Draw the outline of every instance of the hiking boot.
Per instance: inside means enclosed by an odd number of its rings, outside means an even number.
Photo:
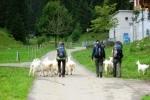
[[[62,75],[62,77],[65,77],[65,75]]]
[[[100,78],[102,78],[102,72],[100,72]]]
[[[59,74],[59,77],[61,77],[61,74]]]
[[[99,75],[98,73],[96,77],[99,77]]]

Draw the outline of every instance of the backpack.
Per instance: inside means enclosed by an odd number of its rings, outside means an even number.
[[[61,45],[58,49],[58,56],[61,58],[65,57],[65,48],[62,46]]]
[[[116,59],[121,59],[123,57],[122,50],[122,45],[118,43],[115,43],[113,53],[113,57]]]
[[[94,55],[95,58],[98,58],[102,56],[102,48],[98,45],[96,45]]]

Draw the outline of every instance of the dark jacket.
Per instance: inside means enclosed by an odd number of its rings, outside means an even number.
[[[122,43],[119,41],[118,41],[115,43],[120,45],[118,49],[117,50],[117,45],[114,45],[112,52],[113,60],[114,63],[119,62],[121,63],[123,56],[123,52],[122,47],[123,49]],[[117,53],[114,52],[118,51],[117,52]],[[121,47],[121,48],[120,49],[120,47]]]
[[[95,44],[97,45],[94,45],[92,53],[92,60],[93,58],[100,59],[105,59],[105,51],[103,47],[99,44]],[[99,58],[95,57],[95,54],[97,46],[100,48],[101,48],[101,56],[97,57]]]

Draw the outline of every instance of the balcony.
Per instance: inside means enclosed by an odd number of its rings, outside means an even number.
[[[150,11],[150,0],[140,0],[139,2],[142,8],[149,8]]]

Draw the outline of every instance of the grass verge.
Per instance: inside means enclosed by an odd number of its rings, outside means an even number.
[[[146,95],[144,96],[143,96],[142,100],[150,100],[150,95]]]
[[[27,100],[27,96],[31,87],[32,83],[34,79],[33,77],[29,77],[28,74],[28,69],[26,68],[17,68],[13,67],[15,68],[5,67],[0,67],[0,100]]]
[[[30,61],[34,58],[43,56],[44,54],[52,50],[54,50],[54,46],[52,45],[47,45],[47,44],[40,47],[34,46],[25,46],[14,48],[16,47],[10,48],[6,48],[2,49],[1,47],[0,52],[0,63],[6,63],[10,62],[9,63],[13,62],[17,62],[17,52],[19,53],[18,60],[21,62]]]

